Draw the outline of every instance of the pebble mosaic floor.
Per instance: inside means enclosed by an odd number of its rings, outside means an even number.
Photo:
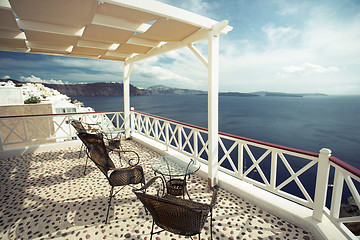
[[[25,155],[7,159],[0,159],[0,239],[76,239],[80,240],[91,239],[150,239],[150,233],[152,220],[151,215],[146,214],[141,203],[132,192],[129,186],[124,188],[113,200],[110,212],[110,224],[104,224],[110,187],[105,177],[90,160],[84,176],[85,154],[79,159],[80,147],[41,153]],[[310,233],[257,207],[238,196],[220,189],[218,201],[213,213],[214,218],[213,239],[314,239]],[[144,169],[146,180],[154,176],[150,166],[151,162],[160,155],[133,141],[124,141],[122,144],[125,149],[133,149],[139,153],[142,165]],[[193,201],[209,202],[211,195],[205,180],[197,176],[191,176],[188,188]],[[157,240],[168,239],[185,239],[185,237],[172,234],[168,232],[163,232],[152,238]],[[201,239],[209,239],[209,225],[207,222],[201,235]]]

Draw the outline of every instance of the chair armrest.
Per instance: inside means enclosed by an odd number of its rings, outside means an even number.
[[[140,158],[138,153],[132,150],[121,150],[113,148],[106,146],[107,149],[114,152],[121,153],[134,153],[136,155],[135,159],[133,158],[131,158],[127,160],[129,165],[131,166],[135,166],[139,164],[140,160]]]
[[[147,182],[143,187],[136,189],[135,187],[132,191],[135,193],[136,192],[146,192],[147,188],[149,188],[157,179],[161,179],[162,185],[162,189],[159,189],[157,192],[158,197],[161,190],[162,191],[164,195],[165,191],[165,184],[164,179],[160,176],[156,176],[154,177]]]

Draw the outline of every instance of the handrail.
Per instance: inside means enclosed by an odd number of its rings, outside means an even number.
[[[347,185],[359,208],[360,208],[360,196],[358,188],[360,181],[360,170],[330,155],[331,151],[323,148],[319,153],[315,153],[256,140],[225,133],[219,131],[219,170],[227,174],[296,203],[307,207],[313,210],[313,218],[322,222],[322,215],[326,215],[339,230],[348,238],[357,239],[344,224],[350,222],[359,222],[360,216],[344,218],[339,216],[344,190],[343,185]],[[150,114],[132,110],[131,115],[131,128],[133,134],[139,134],[166,146],[166,149],[170,148],[181,153],[207,164],[207,155],[203,158],[203,153],[208,154],[208,129]],[[295,183],[303,197],[294,194],[282,189],[291,183]],[[313,175],[308,183],[315,186],[315,189],[304,186],[301,177],[307,172]],[[332,194],[331,202],[326,203],[326,196],[328,192]],[[278,174],[279,163],[283,165],[284,174]],[[265,161],[269,162],[265,171],[261,165]],[[254,149],[261,149],[260,153],[254,154]],[[254,179],[251,174],[255,171],[258,176]],[[229,163],[228,167],[220,166],[224,162]],[[293,169],[292,162],[299,166]],[[327,191],[328,187],[332,187],[334,191]],[[331,167],[336,171],[330,171]],[[303,178],[309,178],[308,174]],[[329,184],[333,178],[333,184]],[[293,189],[292,185],[287,189]],[[314,191],[310,194],[309,190]]]
[[[120,111],[108,111],[90,112],[86,112],[68,113],[50,114],[45,114],[27,115],[23,115],[5,116],[0,116],[0,119],[13,118],[19,118],[36,117],[44,117],[49,116],[53,117],[62,116],[82,115],[87,114],[105,114],[118,113],[125,112],[122,110]]]
[[[196,129],[198,129],[204,131],[208,131],[208,129],[203,127],[198,126],[186,123],[180,121],[174,120],[167,118],[151,114],[142,112],[141,111],[133,110],[133,112],[136,112],[140,114],[145,115],[156,118],[167,121],[174,123],[179,124]]]
[[[338,166],[351,173],[360,178],[360,169],[358,169],[343,161],[333,156],[332,156],[328,159],[332,162]]]

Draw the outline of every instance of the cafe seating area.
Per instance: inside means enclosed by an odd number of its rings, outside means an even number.
[[[109,192],[111,187],[101,171],[97,168],[93,162],[89,162],[85,175],[83,170],[87,158],[83,153],[79,160],[80,145],[77,147],[67,147],[61,150],[56,150],[18,156],[1,160],[0,177],[1,190],[0,217],[0,239],[149,239],[152,226],[152,217],[145,209],[143,205],[133,192],[133,187],[140,188],[141,184],[126,187],[112,199],[107,225],[104,223],[108,202]],[[213,216],[212,239],[314,239],[310,233],[288,222],[261,209],[237,195],[220,188],[217,200],[212,212]],[[160,157],[160,154],[132,140],[122,141],[122,148],[135,150],[140,155],[140,165],[144,168],[145,183],[155,176],[150,164]],[[192,201],[201,203],[210,204],[213,191],[207,186],[207,181],[193,173],[187,180],[187,189]],[[157,239],[180,239],[179,235],[165,231],[153,237]],[[201,232],[201,239],[210,239],[210,226],[208,217]],[[149,193],[156,193],[156,185],[148,189]],[[162,230],[155,226],[154,231]],[[126,158],[126,154],[120,157]],[[117,158],[115,153],[112,157]]]

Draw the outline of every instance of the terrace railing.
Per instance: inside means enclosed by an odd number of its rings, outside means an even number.
[[[47,142],[63,141],[70,140],[76,136],[76,132],[69,123],[71,119],[81,120],[88,123],[95,124],[104,129],[110,128],[115,129],[124,129],[124,116],[123,111],[117,111],[115,112],[100,112],[57,114],[32,115],[0,117],[0,151],[3,151],[4,149],[13,147],[37,144],[41,144]]]
[[[350,195],[358,208],[360,208],[360,171],[332,156],[329,150],[323,148],[319,154],[285,147],[219,132],[219,170],[236,178],[254,185],[272,193],[309,208],[313,210],[313,217],[319,221],[325,215],[349,238],[357,239],[349,229],[353,225],[360,225],[360,216],[343,216],[342,205]],[[60,141],[69,140],[76,136],[75,131],[68,122],[72,119],[80,119],[88,123],[95,123],[104,128],[124,129],[124,114],[122,110],[114,112],[107,112],[18,116],[0,117],[0,152],[20,144],[38,144],[44,141]],[[136,111],[131,111],[131,128],[132,134],[136,133],[162,144],[168,149],[172,149],[207,164],[208,154],[208,129]]]
[[[341,217],[342,203],[346,203],[347,197],[352,197],[358,208],[360,208],[360,171],[353,167],[332,156],[330,150],[324,148],[318,153],[314,153],[254,140],[224,133],[219,133],[219,158],[218,162],[220,171],[261,188],[272,193],[307,207],[313,210],[313,218],[321,221],[323,214],[327,215],[332,222],[349,238],[357,239],[354,233],[347,227],[354,223],[360,225],[360,216]],[[206,164],[208,157],[208,138],[207,129],[200,127],[132,110],[131,124],[132,132],[140,134],[164,145],[166,149],[170,148]]]

